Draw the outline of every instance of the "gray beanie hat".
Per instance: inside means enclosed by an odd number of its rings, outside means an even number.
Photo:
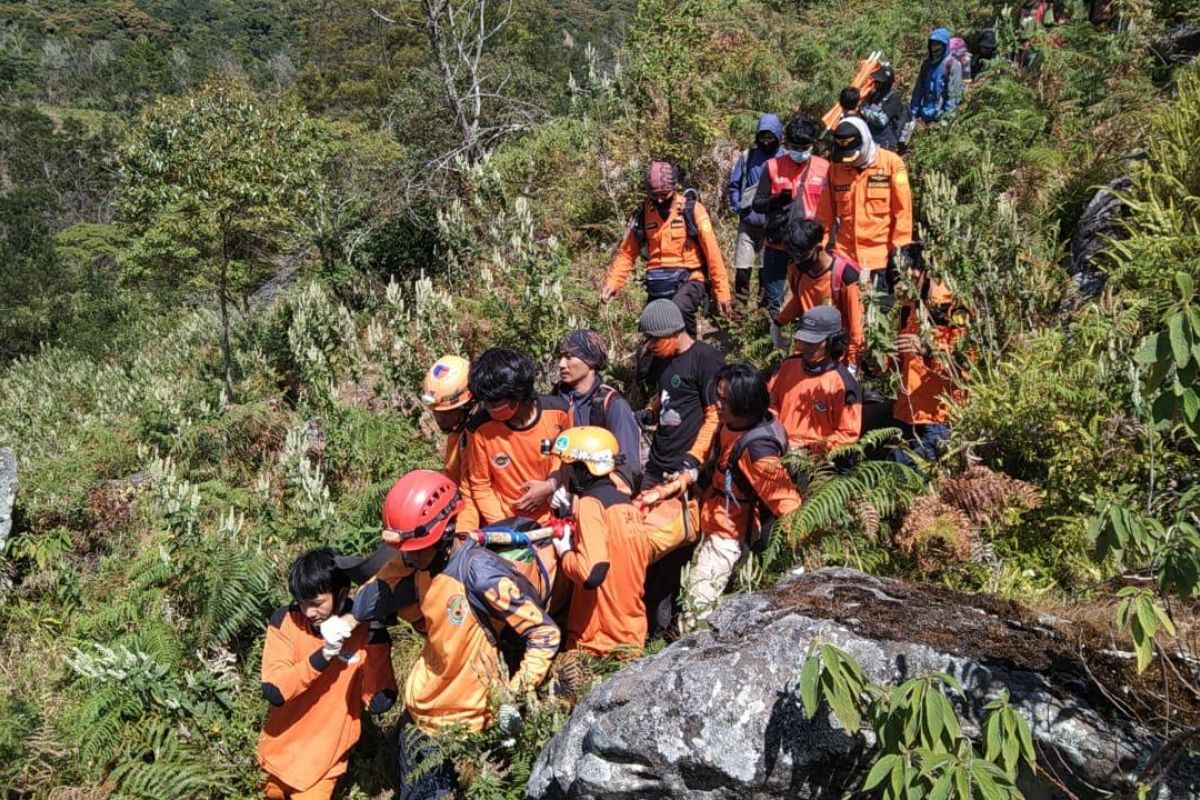
[[[657,299],[646,305],[639,319],[639,331],[653,338],[662,338],[676,334],[683,330],[685,325],[681,311],[670,299]]]

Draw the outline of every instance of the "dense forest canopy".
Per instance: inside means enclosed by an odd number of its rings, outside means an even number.
[[[765,568],[739,585],[753,590],[794,564],[841,564],[1069,609],[1081,601],[1099,602],[1116,643],[1139,654],[1127,681],[1152,696],[1138,675],[1152,657],[1195,650],[1195,596],[1200,587],[1197,451],[1200,435],[1200,159],[1200,75],[1186,51],[1200,12],[1186,0],[1068,2],[1068,23],[1023,35],[1002,4],[977,0],[844,2],[764,0],[452,0],[167,0],[0,3],[0,445],[16,452],[20,479],[11,538],[0,547],[0,783],[8,797],[253,797],[255,742],[266,711],[257,687],[265,619],[287,596],[285,566],[318,543],[365,554],[378,542],[380,500],[399,474],[438,464],[436,431],[416,396],[422,373],[444,352],[472,356],[493,345],[519,347],[548,369],[564,331],[587,324],[610,340],[613,380],[630,388],[640,299],[630,292],[602,307],[596,293],[651,157],[670,158],[717,216],[729,170],[762,113],[823,115],[869,52],[882,50],[910,92],[931,29],[942,25],[968,38],[994,25],[1005,60],[972,85],[955,120],[919,130],[907,155],[920,234],[932,267],[975,312],[968,399],[954,410],[952,451],[929,483],[886,480],[870,468],[838,477],[814,465],[827,499],[802,506]],[[509,751],[489,732],[452,745],[472,797],[519,797],[533,757],[565,713],[546,706]],[[389,797],[391,714],[369,723],[339,797]],[[778,362],[765,317],[749,312],[709,329],[730,357],[766,369]],[[1196,726],[1195,661],[1166,692],[1181,706],[1168,713],[1151,702],[1128,710],[1173,736]],[[1079,223],[1098,188],[1112,185],[1121,215],[1098,255],[1080,260]],[[867,341],[880,366],[892,347],[896,313],[869,307]],[[398,630],[393,658],[400,675],[420,645],[416,634]],[[737,221],[722,213],[717,234],[731,252]],[[436,24],[449,7],[465,13],[454,32]],[[895,380],[877,369],[874,388],[888,397]],[[962,480],[983,465],[993,483]],[[476,52],[452,36],[481,37]]]

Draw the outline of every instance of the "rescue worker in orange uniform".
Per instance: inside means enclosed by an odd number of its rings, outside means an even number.
[[[915,454],[927,461],[935,461],[939,457],[950,434],[949,421],[951,404],[961,404],[966,398],[959,362],[969,321],[969,313],[958,306],[953,294],[943,283],[933,280],[926,270],[918,248],[910,253],[909,276],[917,293],[901,307],[899,334],[896,341],[897,355],[893,361],[901,376],[900,388],[893,407],[893,417],[902,424],[905,437]],[[916,466],[907,453],[896,450],[893,457],[902,463]]]
[[[830,306],[818,306],[806,312],[795,335],[796,353],[784,360],[769,385],[770,407],[786,429],[791,448],[807,448],[820,457],[837,446],[857,442],[861,434],[862,412],[861,388],[857,380],[841,360],[847,346],[840,313]]]
[[[639,329],[646,338],[651,359],[648,376],[657,392],[642,417],[655,425],[642,482],[643,493],[672,480],[678,480],[685,488],[697,483],[699,467],[708,453],[718,424],[713,380],[725,361],[720,353],[709,344],[695,340],[687,331],[680,311],[670,301],[656,300],[646,306],[639,320]],[[674,616],[681,571],[688,561],[695,546],[683,546],[669,553],[652,565],[647,575],[646,598],[652,633],[668,629]]]
[[[472,398],[469,388],[470,363],[465,359],[451,354],[437,360],[423,378],[421,400],[430,411],[439,430],[447,436],[443,452],[443,472],[458,484],[463,494],[464,508],[459,517],[459,524],[465,530],[479,528],[479,515],[472,498],[465,464],[472,420]]]
[[[599,657],[615,651],[624,656],[639,656],[647,634],[646,610],[643,597],[646,570],[653,552],[640,515],[626,492],[611,479],[622,458],[616,438],[607,429],[591,426],[569,428],[554,441],[551,452],[561,460],[560,487],[555,496],[555,509],[575,518],[571,534],[552,540],[559,555],[561,571],[574,586],[567,622],[567,648],[580,648]]]
[[[484,352],[472,365],[469,384],[472,395],[488,416],[470,435],[467,452],[467,471],[470,490],[482,523],[493,523],[515,516],[523,516],[545,524],[550,518],[549,498],[557,487],[557,464],[541,454],[541,441],[554,439],[571,424],[568,402],[560,397],[535,394],[536,367],[528,357],[511,349],[493,348]]]
[[[784,131],[784,152],[767,162],[755,192],[752,210],[766,215],[766,244],[761,282],[764,287],[765,305],[771,318],[780,312],[783,301],[789,259],[784,238],[789,220],[795,217],[819,220],[828,232],[833,229],[835,214],[829,177],[830,164],[826,159],[813,155],[813,147],[820,133],[818,124],[807,117],[797,116],[790,120]],[[776,346],[783,350],[787,345],[786,338],[772,319],[771,334]]]
[[[885,295],[891,293],[890,269],[894,253],[913,242],[913,206],[908,173],[900,155],[876,146],[866,121],[859,117],[849,117],[840,122],[834,133],[833,163],[829,174],[838,221],[836,248],[866,271],[876,288]]]
[[[856,376],[865,345],[859,268],[851,260],[836,252],[832,253],[824,246],[826,231],[818,221],[796,218],[790,222],[785,240],[792,260],[788,270],[788,283],[791,295],[775,321],[782,327],[796,320],[809,310],[818,306],[826,305],[839,309],[849,341],[844,362]]]
[[[698,200],[677,191],[674,167],[669,162],[655,161],[648,166],[645,182],[648,198],[630,218],[629,227],[610,266],[600,294],[601,301],[607,303],[627,283],[644,245],[648,259],[645,278],[648,302],[658,299],[669,299],[679,307],[690,335],[697,335],[696,314],[704,300],[709,282],[721,315],[728,317],[733,313],[728,275],[708,211]]]
[[[720,423],[712,451],[715,458],[715,471],[701,503],[701,526],[704,536],[696,551],[688,589],[689,628],[694,620],[707,618],[725,589],[744,548],[754,548],[765,544],[774,520],[800,507],[801,499],[781,459],[788,449],[787,432],[769,408],[770,398],[766,384],[756,370],[748,364],[732,364],[724,367],[716,376],[716,399]]]
[[[356,595],[355,618],[378,615],[417,604],[426,638],[424,649],[409,672],[404,689],[405,716],[400,723],[397,790],[401,800],[454,797],[458,782],[452,765],[447,760],[437,763],[436,748],[427,737],[454,727],[476,732],[497,722],[488,703],[493,692],[518,694],[534,689],[544,680],[561,642],[561,632],[536,599],[534,589],[508,560],[469,539],[455,536],[457,518],[462,508],[461,492],[449,478],[437,472],[416,469],[396,482],[383,503],[383,526],[411,573],[394,571],[395,585],[375,580],[376,596],[362,605],[370,610],[360,613]],[[524,648],[518,671],[510,679],[496,640],[506,630],[520,638]],[[501,706],[499,717],[515,715],[515,708]]]
[[[363,625],[353,630],[338,616],[349,612],[349,579],[337,566],[334,551],[326,548],[306,552],[293,563],[288,581],[294,604],[277,609],[271,616],[262,656],[261,691],[271,707],[258,744],[257,761],[268,774],[264,795],[272,800],[329,800],[339,778],[347,770],[349,750],[360,737],[362,706],[377,715],[392,707],[398,694],[390,660],[390,639],[384,627]]]

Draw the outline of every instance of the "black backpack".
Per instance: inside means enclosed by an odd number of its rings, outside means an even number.
[[[683,190],[684,202],[682,213],[688,238],[692,240],[699,255],[702,266],[706,272],[708,267],[705,253],[699,242],[699,230],[695,217],[695,208],[700,199],[699,191],[693,188]],[[642,247],[645,248],[645,212],[646,202],[644,201],[634,212],[632,219],[632,229]]]
[[[747,515],[747,530],[742,532],[748,547],[754,552],[760,552],[765,548],[777,519],[766,503],[761,500],[750,481],[738,466],[741,456],[752,443],[764,441],[769,442],[780,456],[787,452],[789,444],[787,434],[777,417],[772,415],[743,434],[734,445],[725,464],[717,466],[724,471],[723,493],[727,502],[738,502],[733,494],[734,483],[744,496],[751,497],[756,505],[760,524],[756,531],[753,526],[754,514]]]

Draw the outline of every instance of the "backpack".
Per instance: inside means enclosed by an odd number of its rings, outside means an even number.
[[[739,502],[733,493],[735,483],[743,495],[754,498],[760,524],[757,531],[753,528],[754,514],[747,515],[747,529],[743,534],[748,547],[755,552],[760,552],[769,540],[770,534],[777,519],[771,510],[758,496],[751,483],[738,466],[741,456],[752,443],[760,441],[771,441],[780,456],[788,451],[788,436],[779,421],[774,415],[745,432],[733,446],[723,469],[723,488],[726,504]]]
[[[695,208],[700,199],[699,191],[693,188],[683,190],[684,202],[682,214],[688,239],[692,240],[695,246],[703,268],[707,271],[707,260],[704,251],[699,242],[699,230],[695,216]],[[645,210],[646,202],[642,202],[634,212],[632,222],[632,231],[644,250],[645,246]]]
[[[850,264],[848,260],[835,254],[833,256],[834,262],[831,268],[831,292],[834,305],[840,312],[840,308],[845,288],[845,269]]]

